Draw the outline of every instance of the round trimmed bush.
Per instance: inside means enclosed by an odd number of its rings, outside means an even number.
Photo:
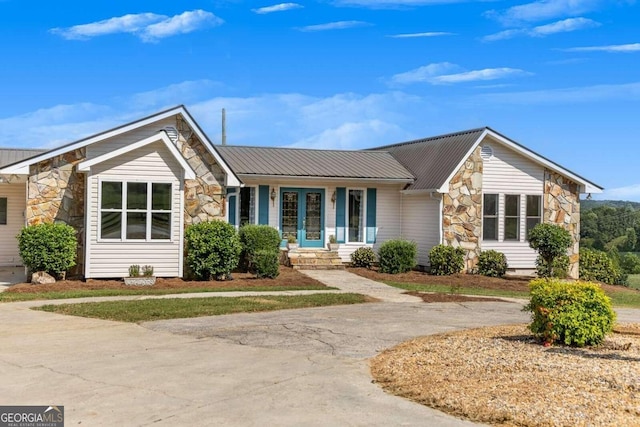
[[[381,245],[378,251],[379,265],[379,271],[383,273],[395,274],[402,273],[409,271],[416,266],[417,250],[417,243],[401,239],[387,240]]]
[[[587,282],[569,282],[556,279],[536,279],[531,282],[530,287],[531,300],[524,310],[532,312],[532,322],[529,327],[532,332],[540,339],[549,344],[558,341],[568,345],[581,347],[589,345],[596,345],[602,342],[606,334],[611,332],[616,319],[616,315],[612,308],[611,301],[598,284]]]
[[[241,261],[240,264],[243,270],[253,272],[255,272],[254,261],[255,254],[259,251],[272,251],[278,253],[281,241],[281,237],[277,229],[267,225],[258,225],[248,224],[243,226],[239,230],[239,238],[242,245]]]
[[[353,267],[370,268],[375,264],[376,260],[376,255],[373,249],[369,247],[360,247],[354,251],[351,255],[351,263]]]
[[[253,255],[252,262],[253,270],[258,278],[266,278],[275,279],[279,274],[279,250],[259,249]]]
[[[228,276],[238,266],[240,253],[242,248],[235,226],[219,220],[215,220],[191,225],[186,228],[185,235],[187,256],[186,261],[192,271],[199,280],[209,280],[213,278],[220,280]]]
[[[455,247],[441,244],[432,247],[429,253],[430,265],[430,274],[435,275],[450,275],[460,273],[464,268],[464,250],[459,247]]]
[[[554,277],[554,261],[567,253],[567,249],[571,246],[572,242],[571,234],[564,228],[558,225],[545,223],[541,223],[530,229],[528,237],[530,247],[538,252],[540,260],[536,262],[539,277]]]
[[[506,257],[503,253],[493,250],[487,250],[480,253],[477,266],[479,274],[490,277],[501,277],[505,275],[508,265]]]
[[[62,223],[45,223],[23,227],[17,237],[20,256],[27,267],[33,272],[44,271],[54,276],[59,276],[68,270],[76,264],[77,247],[76,233],[72,226]]]
[[[626,281],[626,276],[622,271],[618,265],[606,252],[593,249],[584,248],[580,250],[579,275],[581,279],[591,281],[598,281],[609,284],[624,284]]]

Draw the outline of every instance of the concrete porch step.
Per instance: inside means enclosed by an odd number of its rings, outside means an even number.
[[[337,252],[324,249],[313,250],[309,249],[297,249],[287,252],[288,262],[294,269],[312,269],[316,270],[323,269],[344,269],[344,266],[340,257]]]

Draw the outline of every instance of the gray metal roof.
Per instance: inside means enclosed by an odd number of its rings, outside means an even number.
[[[45,152],[48,150],[28,149],[0,148],[0,168],[26,159],[37,155]]]
[[[432,190],[440,188],[454,171],[456,167],[471,149],[486,128],[480,128],[471,130],[433,137],[380,147],[373,149],[387,151],[412,173],[416,178],[415,182],[408,188],[412,190]]]
[[[376,179],[413,180],[413,175],[386,151],[354,151],[299,149],[286,148],[216,145],[217,150],[235,173],[243,175],[286,176]]]

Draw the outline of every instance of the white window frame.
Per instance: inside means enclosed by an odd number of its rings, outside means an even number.
[[[502,219],[501,217],[503,233],[502,240],[506,242],[517,242],[521,241],[522,231],[522,214],[521,210],[522,206],[522,195],[513,193],[507,194],[505,193],[503,196],[504,198],[502,214]],[[506,239],[507,219],[513,219],[516,218],[517,232],[517,236],[513,238]],[[516,216],[511,215],[507,216],[506,212],[507,206],[507,197],[516,197],[517,201]]]
[[[525,203],[525,208],[524,235],[525,241],[528,241],[528,220],[531,218],[539,218],[538,224],[542,224],[544,220],[543,215],[544,210],[543,207],[543,196],[538,194],[528,194],[524,195]],[[528,216],[528,197],[535,197],[539,198],[538,215],[534,216]]]
[[[4,222],[0,222],[0,225],[7,225],[9,222],[9,217],[8,219],[9,213],[9,198],[7,197],[0,197],[0,200],[4,200]]]
[[[367,227],[366,223],[367,219],[367,189],[360,187],[347,187],[345,197],[346,197],[345,206],[345,222],[346,220],[345,229],[345,244],[366,244],[366,237]],[[353,190],[362,192],[362,222],[361,226],[362,230],[362,240],[358,241],[351,241],[349,238],[349,228],[350,230],[349,221],[350,217],[349,206],[349,193]]]
[[[174,220],[174,214],[173,210],[174,200],[174,182],[166,180],[147,180],[125,179],[114,179],[105,177],[98,180],[97,217],[97,242],[137,242],[168,243],[173,242]],[[147,206],[145,210],[133,209],[127,209],[127,189],[128,183],[137,183],[146,184],[147,188]],[[127,227],[127,212],[144,212],[147,218],[146,222],[145,239],[129,239],[126,237]],[[121,208],[102,209],[102,184],[106,182],[122,183]],[[120,238],[102,238],[102,212],[119,212],[121,215],[121,234]],[[171,196],[170,209],[164,210],[152,209],[152,192],[153,184],[167,184],[171,186],[170,192]],[[151,239],[152,215],[155,213],[169,213],[169,239]]]
[[[483,194],[482,201],[482,223],[483,227],[482,234],[482,240],[489,242],[496,242],[500,241],[500,203],[501,193],[488,192]],[[496,222],[495,223],[496,230],[495,231],[495,238],[485,238],[484,222],[485,216],[485,196],[492,195],[496,196],[496,214],[487,217],[495,218]]]

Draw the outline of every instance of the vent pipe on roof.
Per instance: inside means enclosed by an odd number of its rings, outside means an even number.
[[[221,143],[223,146],[226,145],[226,113],[225,108],[222,108],[222,132]]]

